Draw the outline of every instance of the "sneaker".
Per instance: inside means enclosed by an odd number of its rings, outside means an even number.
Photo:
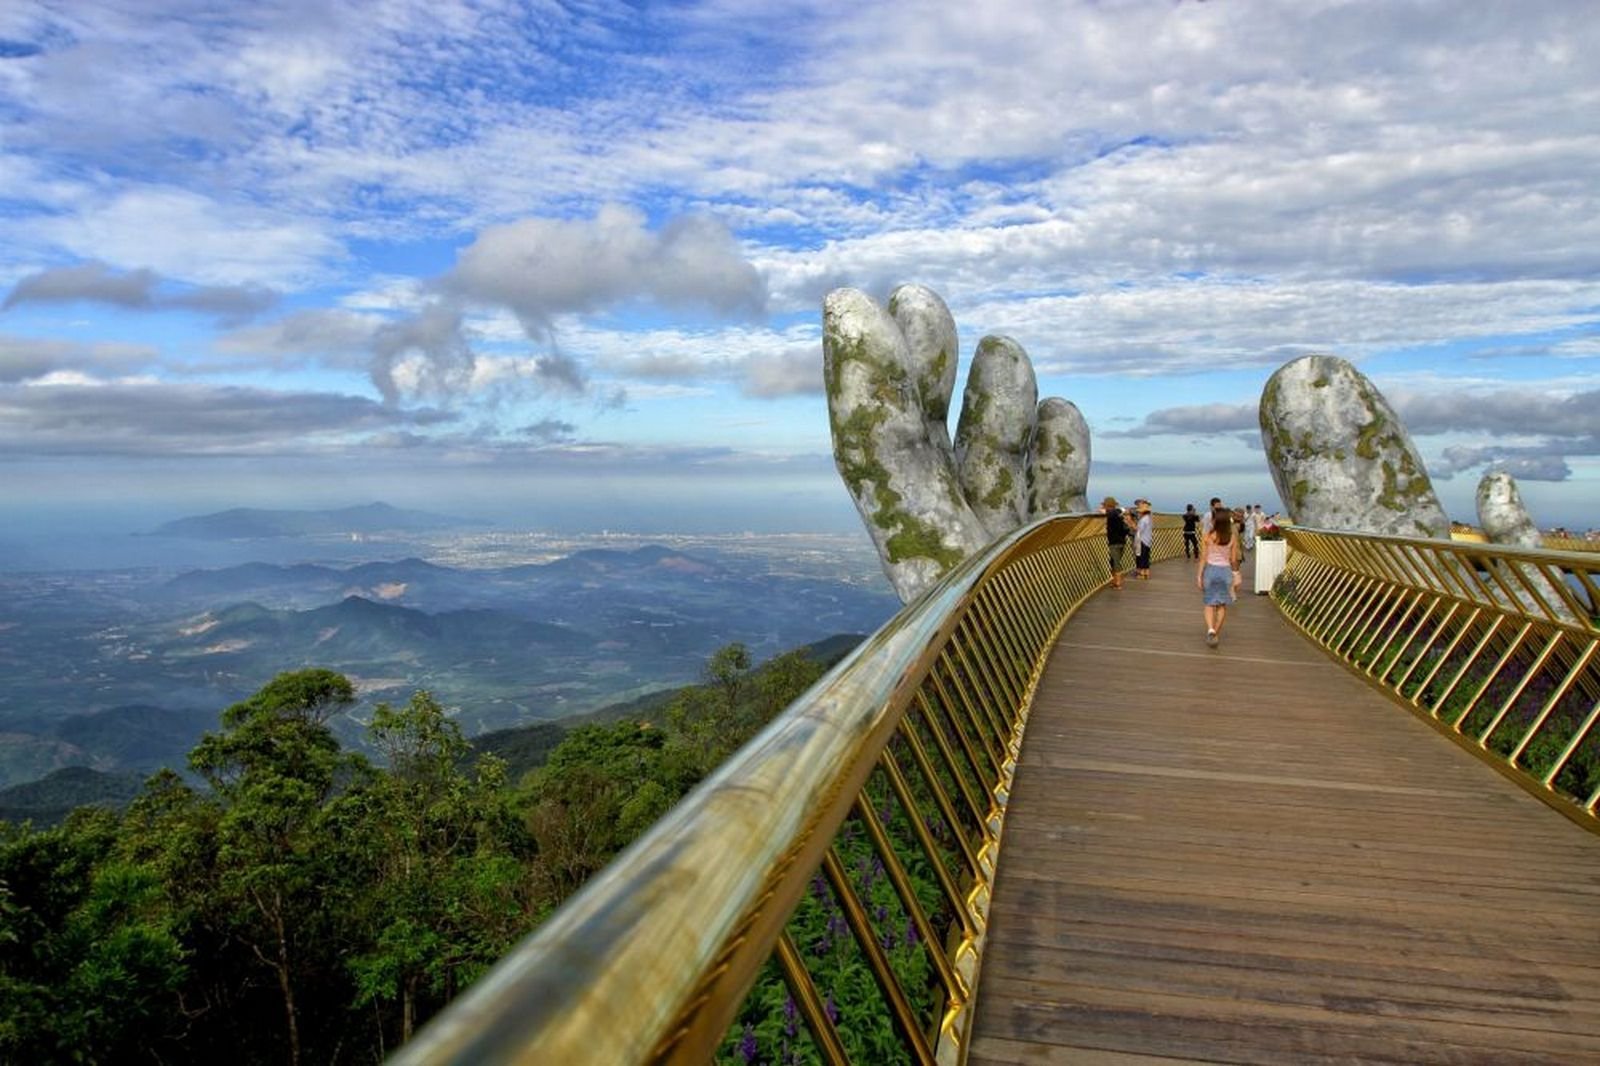
[[[1219,640],[1217,633],[1213,630],[1208,630],[1205,638],[1207,645],[1214,648],[1218,646]]]

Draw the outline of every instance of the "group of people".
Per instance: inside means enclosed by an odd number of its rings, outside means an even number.
[[[1202,591],[1207,646],[1218,648],[1228,605],[1235,599],[1242,581],[1241,568],[1244,552],[1253,550],[1256,532],[1269,520],[1260,504],[1230,509],[1214,496],[1205,514],[1199,513],[1193,504],[1188,504],[1182,518],[1185,559],[1196,559],[1196,585]],[[1123,509],[1114,497],[1106,496],[1100,508],[1106,517],[1106,537],[1112,589],[1122,589],[1129,545],[1135,550],[1134,573],[1137,579],[1148,580],[1154,537],[1154,527],[1149,500],[1137,499],[1130,510]]]
[[[1146,581],[1149,576],[1151,550],[1154,543],[1154,527],[1149,500],[1135,499],[1132,510],[1124,510],[1114,497],[1108,496],[1103,499],[1101,511],[1106,515],[1106,537],[1112,589],[1122,589],[1127,554],[1130,542],[1135,546],[1135,577]]]

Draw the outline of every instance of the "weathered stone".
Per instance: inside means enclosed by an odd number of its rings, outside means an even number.
[[[1476,500],[1479,523],[1490,543],[1535,549],[1543,547],[1543,538],[1524,505],[1514,478],[1506,472],[1491,472],[1484,475],[1477,488]],[[1579,620],[1563,598],[1560,589],[1534,565],[1495,559],[1492,565],[1505,589],[1509,589],[1519,608],[1535,616],[1542,616],[1547,610],[1560,620],[1570,622]],[[1504,593],[1496,587],[1493,591],[1497,599],[1504,602]],[[1569,591],[1582,595],[1580,586]]]
[[[1542,537],[1523,504],[1515,479],[1506,472],[1491,472],[1484,475],[1477,488],[1476,503],[1480,525],[1490,543],[1533,548],[1542,547]]]
[[[1037,385],[1031,362],[1020,344],[1006,336],[987,336],[980,340],[970,368],[955,437],[956,466],[964,496],[992,539],[1019,528],[1029,518],[1026,476],[1027,454],[1033,431],[1037,405]]]
[[[950,452],[952,448],[948,419],[959,354],[957,331],[953,317],[941,297],[925,286],[909,284],[898,286],[890,295],[887,308],[907,341],[912,388],[921,405],[929,437],[935,446]]]
[[[1030,517],[1036,519],[1059,513],[1081,513],[1090,510],[1086,494],[1090,457],[1090,436],[1087,424],[1076,405],[1062,398],[1049,397],[1039,402],[1033,439],[1028,455],[1029,509]]]
[[[1263,442],[1276,488],[1296,524],[1317,528],[1409,536],[1449,537],[1449,524],[1419,455],[1400,421],[1376,387],[1347,361],[1325,354],[1294,359],[1274,373],[1263,390],[1259,413]]]
[[[829,292],[823,307],[824,374],[836,465],[877,548],[887,575],[903,602],[909,602],[950,569],[987,543],[990,537],[963,497],[949,448],[940,448],[930,436],[922,391],[917,384],[919,363],[895,319],[867,295],[851,288]],[[918,313],[912,320],[920,322],[934,316]]]

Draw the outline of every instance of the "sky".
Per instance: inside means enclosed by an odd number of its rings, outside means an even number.
[[[0,526],[121,515],[130,523],[237,506],[321,506],[384,501],[526,523],[651,528],[846,529],[857,521],[832,465],[821,379],[820,300],[838,285],[883,297],[902,281],[931,285],[953,310],[966,360],[985,333],[1009,334],[1030,353],[1043,394],[1075,401],[1094,434],[1090,495],[1147,496],[1166,509],[1216,496],[1277,508],[1256,428],[1259,391],[1272,370],[1302,353],[1329,352],[1356,362],[1401,413],[1453,518],[1473,520],[1473,489],[1486,468],[1511,470],[1539,524],[1600,525],[1600,114],[1600,18],[1569,0],[1464,5],[1455,0],[1116,0],[608,2],[10,0],[0,12]]]

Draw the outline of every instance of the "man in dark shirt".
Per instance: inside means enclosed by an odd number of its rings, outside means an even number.
[[[1123,574],[1129,531],[1127,520],[1125,514],[1114,497],[1107,496],[1103,501],[1101,510],[1106,515],[1106,535],[1110,573],[1110,584],[1113,589],[1121,589],[1123,584]]]

